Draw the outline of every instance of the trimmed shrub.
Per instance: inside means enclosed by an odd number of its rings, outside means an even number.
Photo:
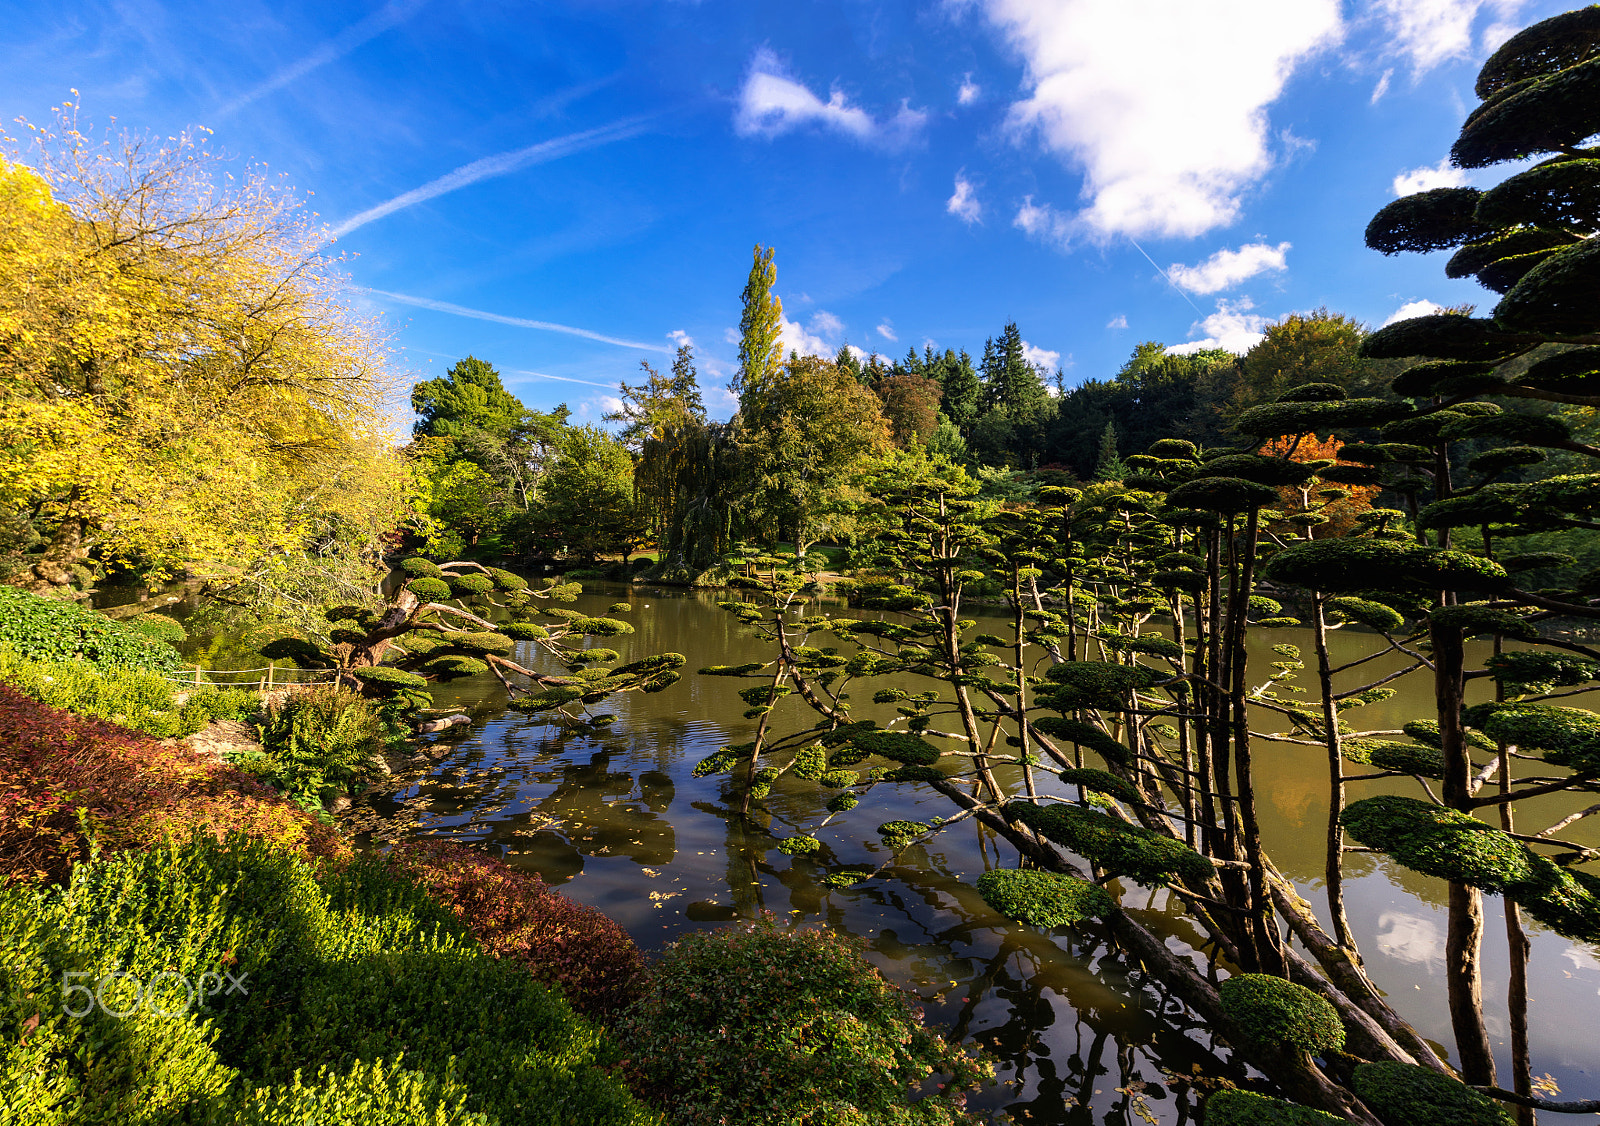
[[[454,595],[462,597],[487,595],[494,589],[495,584],[492,578],[487,575],[475,573],[464,574],[444,573],[442,577]]]
[[[483,949],[497,956],[516,960],[528,968],[539,981],[559,986],[575,1008],[588,1015],[612,1014],[634,1001],[643,992],[645,963],[635,943],[619,925],[600,912],[550,891],[537,874],[522,871],[470,847],[440,840],[416,839],[396,844],[386,856],[386,870],[420,884],[469,928]]]
[[[1203,882],[1215,871],[1211,861],[1180,842],[1097,810],[1058,804],[1042,807],[1032,802],[1014,801],[1005,806],[1008,817],[1031,826],[1050,839],[1093,861],[1111,875],[1125,875],[1146,886],[1163,884],[1174,878]]]
[[[71,602],[43,598],[0,583],[0,643],[11,645],[21,657],[31,660],[82,659],[102,669],[123,668],[167,673],[181,671],[183,665],[176,651],[165,642]]]
[[[1347,1121],[1342,1117],[1289,1102],[1238,1089],[1217,1091],[1206,1099],[1204,1110],[1203,1126],[1338,1126]]]
[[[1408,868],[1427,874],[1466,883],[1493,893],[1503,893],[1508,886],[1524,884],[1535,878],[1532,853],[1513,838],[1480,820],[1421,799],[1390,795],[1381,795],[1351,803],[1341,815],[1341,821],[1359,843],[1383,851]]]
[[[1345,1042],[1345,1031],[1334,1007],[1326,1000],[1309,989],[1281,978],[1263,974],[1236,974],[1220,984],[1219,994],[1223,1007],[1252,1046],[1271,1049],[1286,1044],[1315,1055],[1342,1050]]]
[[[418,556],[412,556],[401,561],[399,568],[406,574],[414,578],[440,578],[443,573],[436,563]]]
[[[403,1054],[387,1064],[382,1058],[368,1064],[358,1061],[347,1071],[325,1066],[319,1069],[313,1082],[303,1082],[298,1072],[290,1084],[259,1088],[235,1099],[224,1100],[225,1120],[235,1126],[324,1126],[349,1123],[367,1126],[495,1126],[495,1119],[467,1108],[472,1092],[449,1076],[442,1080],[404,1068]]]
[[[1449,1076],[1425,1067],[1394,1062],[1360,1063],[1354,1070],[1352,1085],[1359,1098],[1388,1126],[1510,1126],[1513,1119],[1500,1104]]]
[[[188,635],[182,624],[170,616],[154,612],[145,612],[124,623],[131,629],[159,641],[174,645],[187,639]]]
[[[1089,918],[1103,917],[1116,908],[1108,893],[1092,883],[1059,873],[1026,869],[1000,869],[984,873],[976,881],[977,888],[986,903],[999,914],[1024,923],[1045,928],[1073,925]]]
[[[430,576],[425,576],[411,580],[407,585],[412,593],[425,603],[442,601],[451,597],[451,587],[441,578]]]
[[[104,721],[80,718],[39,703],[7,685],[0,685],[0,883],[35,880],[64,880],[72,864],[96,851],[111,853],[169,839],[186,840],[196,829],[219,835],[235,830],[315,857],[346,855],[348,847],[336,832],[289,803],[256,777],[199,755],[184,745],[167,745]]]
[[[734,1122],[747,1126],[780,1126],[798,1122],[861,1123],[888,1126],[941,1126],[974,1121],[963,1112],[966,1093],[992,1077],[992,1065],[963,1051],[923,1026],[915,1000],[889,984],[864,956],[859,941],[821,929],[782,930],[769,915],[755,923],[690,935],[666,949],[644,1001],[619,1023],[618,1033],[636,1089],[663,1108],[675,1124],[698,1126]],[[944,1079],[942,1090],[925,1081],[936,1073]]]

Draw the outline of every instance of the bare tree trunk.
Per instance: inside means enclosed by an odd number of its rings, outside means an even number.
[[[1325,884],[1335,940],[1358,958],[1355,942],[1351,935],[1345,908],[1342,881],[1342,860],[1344,837],[1340,817],[1345,803],[1345,793],[1337,706],[1334,697],[1324,609],[1325,598],[1321,591],[1313,594],[1313,628],[1328,755],[1330,788],[1325,863]]]
[[[1482,1010],[1481,945],[1483,924],[1481,896],[1475,888],[1451,881],[1449,897],[1446,967],[1448,1000],[1463,1080],[1469,1084],[1494,1085],[1495,1065]],[[1443,795],[1445,806],[1464,812],[1471,810],[1470,768],[1461,716],[1464,694],[1464,648],[1461,628],[1434,624],[1429,631],[1434,651],[1436,706],[1444,764]]]

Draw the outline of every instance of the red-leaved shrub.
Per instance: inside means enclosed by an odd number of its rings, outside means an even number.
[[[387,856],[391,869],[419,881],[437,901],[448,906],[466,923],[487,953],[522,961],[538,980],[560,985],[572,1006],[587,1015],[604,1017],[635,1001],[644,988],[646,962],[626,930],[596,909],[575,902],[548,889],[537,874],[527,873],[465,845],[430,839],[415,839],[395,845]]]
[[[41,704],[6,684],[0,684],[0,884],[43,879],[64,881],[74,863],[88,858],[91,842],[103,853],[188,839],[198,829],[221,837],[236,830],[309,856],[331,858],[348,854],[348,846],[335,830],[280,797],[269,785],[235,768],[200,755],[183,744],[168,744],[104,721],[80,717]]]

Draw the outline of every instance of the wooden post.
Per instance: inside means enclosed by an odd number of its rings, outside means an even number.
[[[195,671],[194,687],[197,691],[201,686],[201,670],[197,664]]]

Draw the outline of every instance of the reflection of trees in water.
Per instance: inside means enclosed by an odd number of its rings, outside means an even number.
[[[1159,1120],[1181,1124],[1192,1120],[1195,1100],[1181,1076],[1201,1074],[1243,1081],[1243,1070],[1215,1052],[1209,1030],[1161,984],[1106,945],[1105,933],[1092,926],[1047,933],[1000,921],[975,892],[936,858],[906,853],[916,866],[890,868],[887,877],[840,892],[816,881],[820,868],[802,860],[780,876],[787,885],[809,884],[810,895],[795,894],[793,906],[815,911],[832,926],[869,934],[870,949],[931,1006],[930,1021],[956,1039],[973,1039],[998,1058],[1000,1078],[1016,1085],[977,1097],[974,1102],[1003,1109],[1020,1122],[1125,1123]],[[894,921],[872,932],[863,922],[881,914]]]

